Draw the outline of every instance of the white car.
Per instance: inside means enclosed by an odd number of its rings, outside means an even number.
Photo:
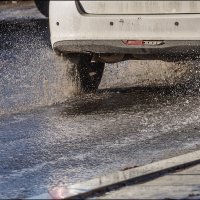
[[[80,88],[84,91],[89,91],[97,89],[102,76],[105,63],[112,63],[130,59],[148,59],[179,60],[186,59],[189,57],[198,55],[200,48],[200,1],[175,1],[171,0],[167,1],[155,0],[154,1],[134,0],[111,1],[79,0],[74,1],[50,1],[50,8],[49,12],[51,39],[52,46],[55,51],[61,53],[74,65],[80,78]]]

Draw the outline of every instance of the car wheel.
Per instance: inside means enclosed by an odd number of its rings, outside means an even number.
[[[105,63],[99,62],[91,62],[92,58],[90,55],[82,54],[76,54],[70,55],[64,55],[64,58],[66,62],[67,60],[68,70],[68,74],[71,79],[72,83],[75,87],[76,94],[77,93],[88,93],[95,92],[98,88],[99,84],[100,84],[104,69]]]
[[[35,0],[36,7],[38,8],[38,9],[44,16],[49,17],[49,0]]]

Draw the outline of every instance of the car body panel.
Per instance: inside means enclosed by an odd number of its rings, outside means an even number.
[[[95,40],[97,45],[102,47],[100,50],[101,53],[107,53],[108,51],[105,41],[113,42],[112,48],[122,45],[122,41],[131,40],[137,40],[144,41],[148,44],[148,41],[159,41],[153,45],[153,49],[161,49],[160,42],[164,41],[163,48],[166,48],[166,52],[170,50],[164,44],[171,45],[170,48],[177,48],[177,43],[181,42],[179,46],[188,46],[193,52],[193,47],[198,48],[197,44],[200,39],[200,14],[189,13],[185,14],[153,14],[149,15],[133,14],[135,15],[127,14],[128,15],[118,14],[101,15],[95,14],[88,14],[84,12],[77,1],[51,1],[50,6],[50,19],[51,41],[53,48],[59,49],[59,43],[60,45],[60,49],[66,49],[67,52],[74,52],[78,52],[78,49],[82,50],[79,52],[89,51],[93,52],[91,46],[88,51],[88,44]],[[133,49],[132,53],[136,52],[135,48],[139,48],[144,52],[148,52],[152,45],[136,45],[130,46],[123,44],[123,48],[118,48],[118,53],[124,53],[129,52]],[[172,45],[175,43],[168,43],[171,41],[175,41],[176,45]],[[80,44],[81,48],[78,48],[78,42]],[[103,40],[103,45],[99,44]],[[189,41],[194,41],[191,43],[187,41]]]

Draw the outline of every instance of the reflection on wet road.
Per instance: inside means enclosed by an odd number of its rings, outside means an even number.
[[[200,148],[200,120],[199,116],[200,110],[200,99],[199,95],[195,96],[187,95],[180,95],[174,96],[169,92],[163,93],[164,89],[158,90],[145,90],[139,89],[132,91],[103,91],[98,94],[91,96],[83,96],[79,98],[69,100],[65,103],[59,105],[21,114],[17,114],[1,118],[0,131],[0,174],[1,178],[0,183],[0,198],[10,197],[21,198],[42,193],[54,186],[71,184],[78,181],[87,179],[126,167],[142,165]]]
[[[42,193],[54,186],[69,184],[101,175],[128,167],[142,165],[197,149],[200,147],[200,97],[198,89],[187,90],[183,88],[163,87],[136,87],[123,88],[124,78],[119,75],[122,69],[108,68],[105,75],[107,82],[104,80],[97,94],[70,97],[66,85],[66,71],[63,65],[55,65],[52,52],[48,38],[47,19],[28,20],[20,20],[16,22],[10,21],[4,21],[0,23],[0,42],[2,46],[0,53],[0,130],[0,198],[23,198]],[[118,77],[119,81],[114,83],[108,74],[112,74],[114,78]],[[126,80],[130,80],[133,74],[127,73]],[[105,89],[105,86],[111,87],[114,85],[116,89]],[[116,86],[121,80],[122,86]]]

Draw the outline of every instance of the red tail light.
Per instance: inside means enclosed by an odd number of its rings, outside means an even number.
[[[140,40],[123,40],[122,42],[127,45],[136,45],[140,46],[144,45],[144,41]]]

